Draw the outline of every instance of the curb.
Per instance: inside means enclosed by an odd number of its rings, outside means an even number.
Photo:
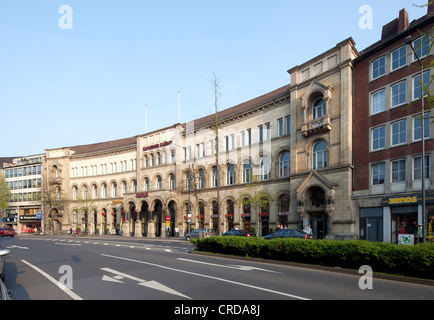
[[[254,258],[221,254],[217,254],[208,252],[190,251],[191,254],[203,255],[206,256],[219,257],[229,259],[264,263],[267,264],[280,265],[299,268],[321,271],[337,273],[355,276],[359,277],[362,275],[357,270],[347,269],[342,268],[338,267],[332,267],[299,263],[283,261]],[[380,279],[385,280],[402,282],[430,286],[434,286],[434,280],[428,279],[407,277],[403,276],[395,275],[391,275],[380,273],[374,273],[374,279]]]

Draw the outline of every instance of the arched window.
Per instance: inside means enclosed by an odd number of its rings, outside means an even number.
[[[171,150],[171,163],[174,164],[175,162],[175,150]]]
[[[270,159],[268,156],[264,156],[262,162],[261,160],[260,175],[260,180],[269,180],[270,178],[270,166],[271,164]]]
[[[243,183],[246,183],[251,182],[252,178],[252,166],[250,160],[243,164]]]
[[[97,185],[93,185],[92,188],[92,199],[96,199],[98,198],[98,194]]]
[[[288,177],[290,173],[290,153],[288,152],[283,152],[279,159],[279,171],[280,177]]]
[[[84,200],[88,200],[88,187],[86,186],[84,186],[82,190],[82,199]]]
[[[155,161],[154,154],[151,154],[150,158],[151,156],[151,167],[154,167],[155,165]]]
[[[218,180],[217,167],[213,167],[212,172],[212,187],[217,187],[218,183]]]
[[[112,185],[112,198],[117,198],[117,192],[118,194],[117,189],[117,184],[114,182]]]
[[[149,183],[149,179],[147,178],[145,178],[144,183],[144,189],[145,191],[149,191],[149,185],[150,187]]]
[[[161,176],[157,176],[156,188],[157,190],[161,190],[162,188],[162,180]]]
[[[147,155],[145,155],[145,168],[148,168],[149,166],[149,160]]]
[[[158,151],[157,153],[157,166],[160,166],[161,164],[161,155]]]
[[[227,179],[226,184],[229,185],[233,185],[235,182],[235,171],[234,166],[233,164],[229,164],[227,168]]]
[[[133,192],[137,192],[138,191],[137,186],[137,181],[135,180],[134,179],[132,184],[133,188]]]
[[[327,145],[325,141],[319,141],[313,146],[312,153],[312,170],[316,170],[328,167],[327,166],[327,160],[328,156],[327,151]]]
[[[170,190],[175,190],[176,188],[176,178],[174,174],[170,174],[169,181],[169,186]]]
[[[289,212],[289,205],[290,199],[288,195],[282,195],[279,199],[279,212]]]
[[[78,200],[78,189],[75,185],[73,188],[73,200]]]
[[[127,183],[124,181],[122,184],[122,196],[126,194],[128,190],[127,189]]]
[[[190,189],[191,191],[192,183],[191,173],[189,170],[185,175],[185,190],[189,191]]]
[[[201,169],[199,170],[198,181],[198,185],[199,189],[204,189],[206,184],[205,183],[205,170]]]
[[[326,114],[326,103],[322,98],[315,101],[312,108],[312,119],[316,119],[320,118]]]
[[[102,186],[102,195],[101,195],[103,199],[107,198],[107,185],[104,183]]]

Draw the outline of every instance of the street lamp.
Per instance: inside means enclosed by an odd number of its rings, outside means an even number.
[[[421,132],[422,130],[421,137],[422,148],[421,167],[422,173],[421,177],[422,189],[422,242],[425,243],[426,235],[426,206],[425,183],[425,139],[424,106],[424,87],[423,83],[424,75],[424,66],[419,57],[416,51],[413,46],[413,40],[411,36],[409,36],[404,39],[405,44],[409,45],[414,55],[417,59],[421,67]]]

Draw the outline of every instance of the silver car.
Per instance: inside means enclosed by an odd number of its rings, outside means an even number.
[[[0,245],[0,300],[10,300],[10,296],[12,295],[12,292],[7,290],[6,286],[4,285],[5,271],[5,257],[10,254],[10,250],[2,250],[2,248]]]
[[[191,232],[186,235],[186,240],[189,241],[192,239],[196,238],[200,238],[202,237],[207,238],[211,236],[215,236],[216,234],[217,233],[213,230],[204,228],[198,228]]]

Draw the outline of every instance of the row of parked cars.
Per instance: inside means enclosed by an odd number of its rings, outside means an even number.
[[[265,239],[286,238],[314,239],[314,236],[312,234],[308,234],[303,231],[296,230],[290,229],[279,229],[268,235],[261,237]],[[200,237],[206,238],[211,236],[215,236],[217,235],[215,231],[210,229],[203,228],[199,228],[186,235],[186,240],[190,240],[196,238],[202,238]],[[222,236],[238,236],[249,237],[256,236],[254,233],[242,230],[233,229],[222,234]]]

